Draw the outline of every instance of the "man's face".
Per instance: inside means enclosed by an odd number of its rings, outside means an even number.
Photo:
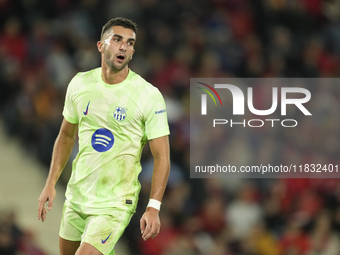
[[[113,26],[109,31],[104,34],[102,40],[98,44],[98,50],[102,53],[103,59],[107,66],[115,71],[119,71],[124,69],[132,58],[134,51],[134,46],[136,38],[136,34],[131,29],[125,28],[121,26]]]

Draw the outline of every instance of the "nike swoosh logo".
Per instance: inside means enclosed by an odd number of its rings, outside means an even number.
[[[88,110],[90,102],[89,100],[87,107],[86,106],[86,111],[83,112],[85,116],[86,115],[88,114]]]
[[[111,232],[107,238],[105,240],[101,239],[102,244],[105,244],[106,242],[109,238],[111,236],[112,232]]]

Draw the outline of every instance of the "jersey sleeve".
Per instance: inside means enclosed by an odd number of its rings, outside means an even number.
[[[79,123],[78,115],[77,113],[77,109],[75,105],[75,103],[73,99],[73,94],[76,77],[74,77],[69,84],[67,89],[64,106],[63,113],[62,113],[65,119],[69,122],[73,124],[75,124]]]
[[[166,107],[164,99],[162,95],[157,88],[152,94],[150,94],[146,101],[145,106],[145,133],[148,140],[164,136],[170,134],[167,117]]]

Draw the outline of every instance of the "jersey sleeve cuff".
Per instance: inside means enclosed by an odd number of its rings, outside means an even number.
[[[159,130],[155,132],[149,133],[146,134],[148,139],[149,140],[157,138],[171,134],[170,133],[169,128],[164,128],[166,129]]]
[[[73,118],[64,113],[63,114],[64,117],[69,123],[74,124],[78,124],[79,123],[78,118]]]

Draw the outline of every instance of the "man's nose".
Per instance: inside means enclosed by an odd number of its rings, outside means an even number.
[[[126,51],[127,49],[127,42],[122,42],[120,46],[120,50]]]

